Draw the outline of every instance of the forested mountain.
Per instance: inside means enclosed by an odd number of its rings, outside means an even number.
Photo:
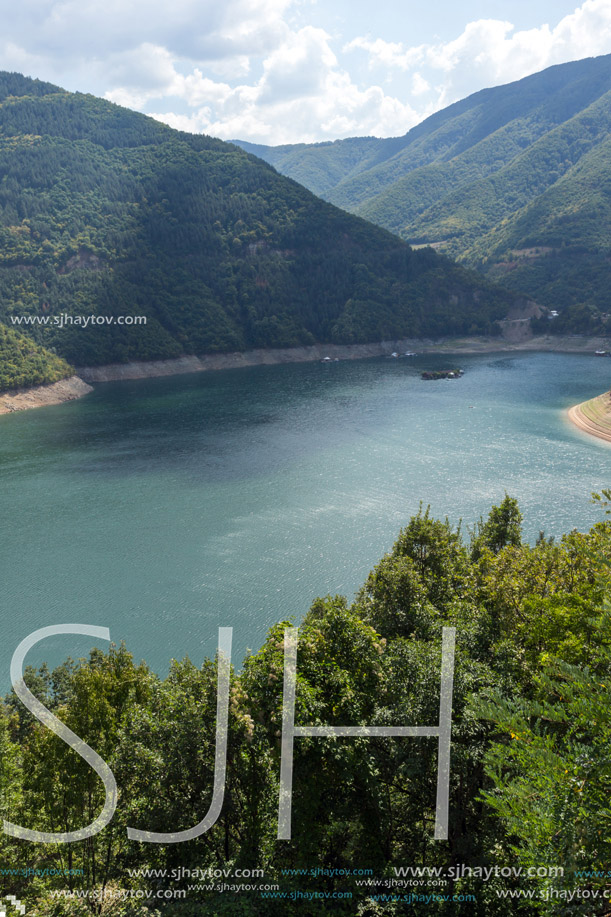
[[[494,279],[501,280],[553,309],[565,310],[554,326],[558,330],[593,330],[604,326],[611,272],[611,55],[556,66],[505,86],[484,90],[431,116],[402,137],[388,139],[354,138],[331,143],[270,148],[241,144],[329,200],[388,229],[414,244],[429,244]]]
[[[0,320],[11,326],[16,316],[30,317],[35,323],[18,328],[76,365],[176,357],[181,354],[330,342],[362,342],[405,336],[492,332],[496,319],[503,318],[515,297],[432,252],[415,252],[393,235],[320,200],[304,188],[237,147],[209,137],[177,132],[150,118],[87,95],[69,93],[45,83],[6,73],[0,75]],[[60,315],[146,316],[146,324],[78,326],[54,321]]]

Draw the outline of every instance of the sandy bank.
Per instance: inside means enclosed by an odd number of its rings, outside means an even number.
[[[611,442],[611,392],[605,393],[569,409],[568,414],[568,419],[581,430],[606,441]]]
[[[487,338],[451,338],[434,340],[404,339],[367,344],[345,345],[318,345],[279,349],[260,349],[243,352],[204,355],[200,357],[190,356],[169,360],[115,364],[93,367],[81,367],[76,370],[81,378],[91,383],[143,378],[260,365],[268,365],[315,361],[327,358],[344,360],[389,355],[394,352],[473,354],[498,352],[542,351],[576,353],[593,352],[598,349],[611,349],[610,341],[606,339],[577,336],[541,336],[518,342],[511,342],[501,337]]]
[[[4,414],[16,412],[48,405],[58,404],[73,400],[92,391],[92,387],[75,375],[71,377],[52,384],[28,389],[21,389],[0,393],[0,414]]]

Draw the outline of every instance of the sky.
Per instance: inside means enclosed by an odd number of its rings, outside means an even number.
[[[509,82],[556,64],[611,52],[611,0],[453,0],[172,0],[18,0],[1,0],[0,68],[47,80],[73,91],[88,92],[151,115],[179,129],[266,144],[313,142],[365,135],[399,136],[434,112],[480,89]]]

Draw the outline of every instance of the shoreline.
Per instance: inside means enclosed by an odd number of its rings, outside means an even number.
[[[15,413],[44,406],[64,403],[79,398],[94,390],[76,374],[54,383],[29,388],[15,389],[0,393],[0,415]]]
[[[76,371],[79,377],[89,383],[96,383],[167,376],[178,374],[256,366],[318,361],[327,358],[343,360],[387,356],[394,352],[414,351],[418,354],[472,354],[500,352],[531,352],[535,351],[577,353],[593,353],[600,349],[611,349],[611,340],[574,335],[558,337],[549,335],[536,337],[514,343],[502,337],[479,338],[403,339],[366,344],[318,344],[299,347],[271,349],[255,349],[243,352],[208,354],[201,356],[185,356],[170,360],[148,361],[135,361],[123,364],[110,364],[94,367],[77,367]]]
[[[576,353],[593,353],[597,350],[611,350],[611,339],[579,336],[557,336],[545,335],[512,342],[504,337],[475,337],[431,339],[403,339],[361,344],[318,344],[292,348],[258,349],[242,352],[209,354],[154,361],[134,361],[123,364],[117,363],[91,367],[77,367],[74,375],[52,384],[0,392],[0,415],[66,402],[82,397],[92,391],[95,384],[115,381],[144,379],[199,372],[257,366],[321,361],[325,358],[347,360],[379,357],[407,351],[423,354],[473,355],[491,353],[536,352]],[[605,437],[588,429],[584,431]],[[571,421],[580,425],[571,415]]]
[[[611,392],[607,392],[572,407],[567,412],[568,420],[582,432],[611,443]]]

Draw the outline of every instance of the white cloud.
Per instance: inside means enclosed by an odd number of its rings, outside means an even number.
[[[125,51],[110,55],[108,59],[108,71],[113,84],[117,86],[128,87],[136,87],[145,94],[163,92],[170,90],[177,76],[172,57],[168,50],[162,47],[145,43],[129,51]]]
[[[357,49],[366,50],[369,55],[369,65],[372,69],[377,65],[388,67],[396,67],[402,70],[407,70],[422,60],[423,55],[420,48],[412,48],[406,51],[401,43],[389,42],[379,38],[374,40],[364,37],[357,37],[345,45],[343,50],[347,52]]]
[[[237,138],[266,143],[308,142],[360,134],[388,135],[404,132],[420,120],[420,113],[375,85],[361,90],[340,66],[330,44],[330,37],[324,30],[307,26],[297,31],[287,31],[283,43],[264,59],[260,78],[253,83],[234,86],[210,78],[198,67],[185,76],[177,72],[168,57],[152,46],[142,46],[130,69],[126,64],[115,72],[127,74],[127,81],[106,92],[107,99],[132,107],[143,107],[148,100],[154,108],[153,116],[178,129],[215,135],[227,139]],[[160,92],[153,86],[143,89],[151,61],[159,60],[159,72],[163,74],[164,91]],[[162,98],[166,99],[165,111],[155,104]],[[143,77],[134,83],[133,76],[143,70]]]
[[[410,71],[417,67],[429,74],[439,73],[442,81],[438,91],[437,108],[446,105],[483,87],[510,82],[558,63],[611,52],[611,0],[587,0],[552,28],[548,23],[528,30],[516,31],[510,21],[483,19],[468,23],[457,38],[448,42],[407,47],[402,44],[364,37],[354,38],[345,49],[367,51],[370,67]],[[425,91],[422,74],[418,72],[413,76],[412,91],[416,96],[420,90]],[[434,82],[439,85],[439,75]]]
[[[428,93],[431,89],[429,82],[422,76],[420,72],[417,71],[413,74],[411,90],[413,96],[420,96]]]
[[[337,60],[328,43],[329,37],[323,30],[308,26],[287,36],[287,40],[264,61],[264,75],[259,87],[259,102],[264,105],[279,101],[319,95],[327,90],[327,77],[337,65]]]
[[[292,66],[283,58],[277,58],[267,67],[257,84],[232,87],[202,77],[201,72],[180,80],[180,91],[175,93],[197,107],[196,111],[186,114],[173,110],[166,112],[156,111],[153,116],[182,130],[201,131],[227,139],[238,138],[267,143],[313,142],[317,140],[364,134],[385,136],[406,131],[420,119],[420,113],[375,86],[360,90],[347,74],[338,67],[334,56],[321,52],[320,48],[312,52],[311,35],[305,35],[303,45],[293,47]]]
[[[0,38],[0,69],[11,71],[36,74],[39,66],[40,60],[38,56],[32,54],[22,47],[10,40],[2,41]]]
[[[42,55],[60,53],[69,58],[106,56],[110,51],[118,52],[144,44],[161,45],[174,55],[198,60],[240,54],[261,54],[273,49],[286,30],[282,17],[291,0],[196,0],[175,0],[172,4],[142,0],[26,0],[17,4],[1,0],[3,29],[16,43]]]
[[[311,141],[366,134],[389,136],[401,134],[435,110],[484,87],[514,80],[555,63],[611,51],[611,0],[587,0],[555,25],[543,24],[529,30],[516,30],[510,21],[486,18],[468,23],[456,38],[412,46],[374,36],[343,37],[315,26],[316,4],[313,0],[174,0],[172,5],[155,0],[23,0],[18,4],[0,0],[4,28],[0,41],[0,69],[14,69],[76,89],[92,92],[124,105],[146,111],[178,128],[268,143]]]

